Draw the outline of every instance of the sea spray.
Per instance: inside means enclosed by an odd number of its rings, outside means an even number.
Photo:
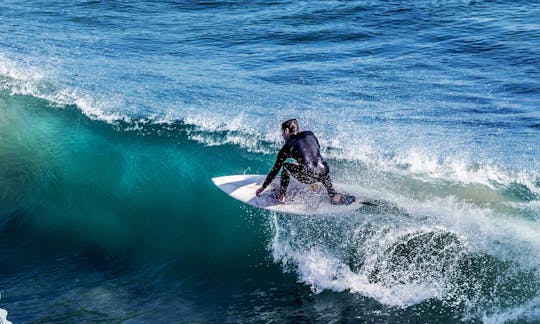
[[[430,1],[383,3],[370,1],[282,2],[121,2],[77,1],[70,3],[13,0],[0,3],[0,254],[5,265],[0,268],[0,289],[6,293],[1,303],[14,322],[214,321],[219,322],[377,322],[538,321],[539,149],[537,18],[540,8],[528,2]],[[287,215],[272,215],[242,205],[221,194],[208,179],[223,175],[268,172],[282,143],[279,124],[289,118],[298,118],[301,129],[310,129],[317,135],[335,181],[348,183],[357,196],[377,202],[377,206],[365,206],[358,214],[290,219]]]
[[[7,318],[8,312],[5,310],[1,308],[0,309],[0,324],[12,324],[12,322],[8,321]]]
[[[539,290],[537,267],[539,261],[536,256],[538,247],[533,236],[524,236],[522,231],[514,232],[502,227],[487,227],[484,232],[481,224],[497,222],[493,219],[477,219],[478,224],[471,220],[456,222],[452,214],[465,215],[474,213],[474,209],[458,210],[438,215],[439,203],[423,211],[418,205],[412,210],[394,208],[390,206],[371,207],[348,216],[306,217],[295,217],[273,214],[271,220],[273,237],[270,248],[276,261],[282,264],[285,270],[296,273],[298,280],[311,287],[316,294],[325,291],[360,293],[386,305],[405,308],[432,300],[438,300],[455,310],[461,309],[471,318],[476,318],[482,314],[493,314],[503,309],[510,310],[538,294]],[[518,282],[519,286],[513,293],[511,287]],[[516,254],[524,257],[516,259]],[[509,245],[509,249],[502,248]]]

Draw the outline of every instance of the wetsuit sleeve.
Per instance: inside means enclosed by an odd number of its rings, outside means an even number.
[[[316,136],[314,134],[314,137],[316,141],[318,147],[320,150],[320,145],[318,140]]]
[[[313,136],[313,137],[315,140],[319,149],[320,149],[320,145],[318,139],[313,132],[309,131],[306,131],[306,133],[312,136]]]
[[[287,145],[284,145],[277,155],[277,158],[272,168],[262,186],[262,188],[266,188],[274,179],[275,178],[282,167],[288,156],[287,151]]]

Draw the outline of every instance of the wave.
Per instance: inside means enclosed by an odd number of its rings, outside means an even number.
[[[158,135],[175,136],[175,132],[186,135],[192,140],[208,146],[235,145],[245,150],[268,155],[273,154],[279,149],[282,140],[278,131],[268,127],[268,121],[253,118],[245,113],[240,113],[233,117],[213,113],[201,114],[200,109],[194,108],[185,109],[183,115],[171,113],[153,114],[129,113],[118,108],[126,104],[124,100],[106,95],[100,95],[60,85],[53,81],[54,77],[35,67],[28,67],[0,55],[0,89],[14,95],[30,96],[44,100],[53,107],[60,108],[74,106],[90,119],[109,123],[119,130],[129,132],[135,132],[141,135]],[[463,187],[469,185],[487,188],[493,192],[501,193],[512,200],[519,201],[531,201],[538,200],[540,196],[540,175],[534,165],[527,169],[514,169],[498,165],[488,160],[478,160],[470,157],[454,155],[446,156],[447,152],[429,150],[420,146],[404,147],[398,150],[390,150],[367,138],[352,138],[346,133],[320,139],[324,155],[331,159],[345,163],[354,163],[376,175],[389,174],[411,178],[427,184],[431,184],[442,181],[457,184]]]
[[[450,195],[483,203],[527,203],[540,200],[540,175],[534,165],[527,169],[502,166],[487,160],[482,160],[438,150],[429,150],[422,146],[408,146],[390,149],[369,138],[357,138],[344,132],[335,136],[321,136],[322,153],[333,161],[335,178],[348,179],[372,188],[382,188],[388,191],[406,192],[410,195],[431,196],[446,196]],[[207,146],[232,145],[249,152],[267,155],[275,154],[282,142],[279,132],[274,130],[265,119],[252,119],[251,115],[240,113],[234,116],[211,113],[200,114],[200,109],[185,109],[183,115],[168,113],[158,114],[130,113],[120,109],[124,103],[111,97],[83,91],[55,83],[53,77],[35,67],[29,67],[0,55],[0,89],[12,95],[21,95],[44,100],[50,106],[58,108],[74,107],[91,120],[105,122],[119,131],[145,136],[184,137]],[[533,204],[519,206],[514,204],[516,208],[535,209]]]
[[[249,127],[250,117],[244,113],[235,116],[190,114],[184,116],[168,115],[116,114],[117,103],[57,85],[44,74],[23,69],[11,61],[2,59],[0,70],[0,165],[0,198],[6,215],[15,209],[30,220],[19,225],[59,232],[64,237],[86,241],[119,254],[153,254],[198,262],[211,257],[219,267],[239,261],[229,251],[248,250],[261,242],[242,242],[250,237],[248,226],[238,216],[238,205],[213,188],[208,180],[213,176],[245,172],[267,172],[281,143],[280,134],[267,128]],[[324,291],[349,292],[367,296],[392,307],[405,308],[437,300],[474,318],[494,319],[497,314],[520,319],[535,315],[534,301],[540,294],[538,283],[540,263],[539,217],[540,177],[536,170],[505,168],[490,162],[457,157],[417,148],[389,150],[365,139],[337,136],[329,140],[321,140],[324,155],[331,161],[333,179],[347,183],[358,196],[380,200],[380,204],[350,215],[303,218],[272,214],[268,220],[271,236],[269,249],[274,260],[317,293]],[[231,247],[216,238],[226,237],[232,224],[241,228],[239,239],[229,239]],[[199,256],[192,246],[216,246],[207,256]],[[513,283],[519,283],[520,291],[512,290]],[[33,127],[22,133],[30,120]]]
[[[505,323],[514,322],[533,322],[537,321],[540,316],[540,298],[537,297],[521,306],[513,308],[509,310],[500,311],[490,315],[486,314],[482,317],[482,322],[489,324]]]
[[[46,233],[54,240],[57,236],[69,241],[86,243],[117,255],[171,257],[201,259],[211,258],[225,266],[230,263],[223,260],[224,253],[216,251],[214,258],[211,246],[207,255],[197,255],[192,246],[206,246],[224,233],[223,217],[233,223],[242,222],[242,218],[234,217],[238,214],[237,206],[211,184],[210,178],[232,170],[241,170],[248,167],[244,157],[233,147],[206,147],[186,138],[191,128],[178,124],[169,126],[146,124],[139,130],[134,122],[118,122],[114,125],[88,118],[73,106],[67,106],[62,109],[53,109],[48,103],[34,97],[0,94],[0,210],[2,229]],[[232,240],[215,247],[227,249],[229,243],[241,250],[251,245],[246,223],[237,227],[245,241]],[[220,156],[220,164],[210,163],[216,156]],[[209,207],[208,201],[217,202]],[[10,222],[16,216],[18,221]]]
[[[75,106],[83,113],[90,118],[96,120],[102,120],[111,123],[121,120],[129,120],[128,116],[115,112],[113,113],[111,108],[121,106],[122,102],[113,99],[109,96],[104,95],[98,96],[94,93],[90,94],[73,87],[69,87],[54,82],[55,78],[51,71],[45,71],[35,66],[23,65],[0,54],[0,90],[8,91],[11,95],[19,95],[30,96],[45,100],[51,105],[59,108],[71,105]]]

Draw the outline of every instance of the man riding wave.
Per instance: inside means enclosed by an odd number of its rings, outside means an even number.
[[[275,163],[262,185],[256,192],[257,197],[269,186],[282,168],[283,168],[278,196],[279,202],[284,203],[286,199],[286,193],[290,178],[292,176],[304,184],[314,184],[320,181],[324,185],[330,197],[332,204],[351,204],[354,200],[354,196],[349,196],[345,197],[334,189],[329,174],[329,167],[320,154],[320,145],[315,135],[310,131],[305,131],[299,132],[299,127],[296,119],[289,119],[282,124],[282,135],[286,143],[280,150]],[[298,163],[286,163],[286,158],[292,158]]]

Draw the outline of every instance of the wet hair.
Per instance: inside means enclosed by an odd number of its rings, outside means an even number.
[[[282,130],[288,129],[291,134],[297,134],[299,130],[299,128],[298,123],[296,119],[290,119],[282,123]]]

